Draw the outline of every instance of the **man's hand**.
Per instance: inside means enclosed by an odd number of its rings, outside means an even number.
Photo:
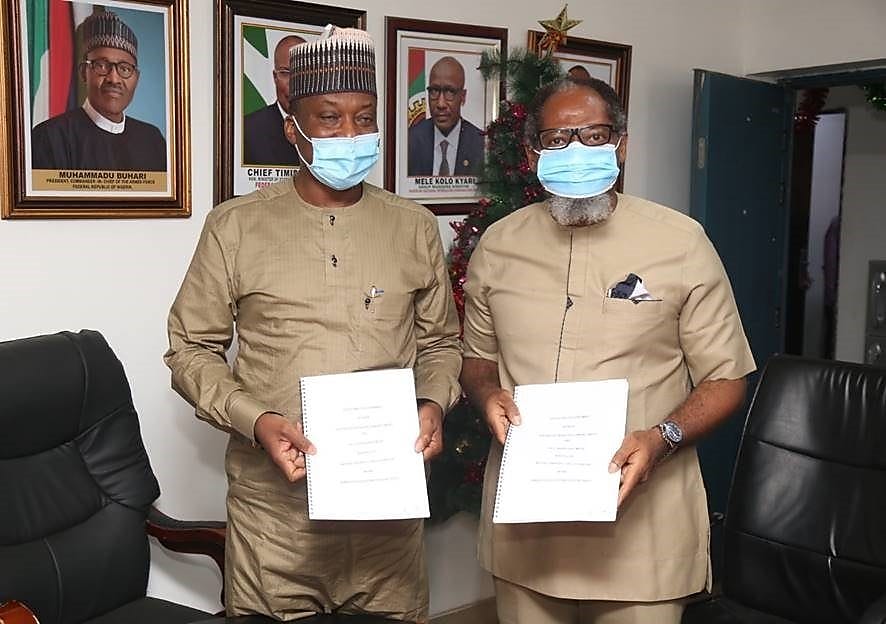
[[[500,389],[488,394],[483,406],[486,423],[490,431],[500,444],[504,445],[507,432],[510,425],[520,425],[521,421],[519,411],[509,390]]]
[[[418,406],[418,413],[420,429],[419,436],[415,445],[415,451],[423,453],[423,460],[427,461],[439,454],[443,448],[443,409],[436,403],[426,399]]]
[[[254,428],[254,436],[284,475],[291,483],[306,477],[305,453],[314,454],[316,450],[313,444],[304,436],[300,423],[293,424],[281,415],[273,412],[265,412],[256,421]]]
[[[621,482],[617,504],[619,508],[638,484],[646,481],[649,477],[657,462],[663,458],[668,449],[666,444],[657,428],[646,430],[640,430],[629,433],[624,439],[621,446],[613,457],[609,466],[610,474],[621,469]]]

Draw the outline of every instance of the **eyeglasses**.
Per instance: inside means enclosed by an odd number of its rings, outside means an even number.
[[[275,68],[274,72],[279,75],[283,77],[288,77],[292,74],[291,73],[290,69],[283,67],[277,67],[279,68]]]
[[[114,62],[104,59],[99,59],[93,60],[87,59],[83,62],[92,69],[97,74],[101,76],[109,75],[113,67],[120,78],[127,79],[139,71],[137,66],[125,61]]]
[[[577,136],[580,142],[587,146],[600,146],[610,142],[613,131],[612,124],[594,124],[579,128],[558,128],[542,130],[538,134],[538,140],[542,148],[550,150],[563,149],[572,141],[572,137]]]
[[[458,94],[463,90],[452,87],[438,87],[430,86],[426,90],[430,99],[435,100],[439,98],[442,95],[445,101],[453,101]]]

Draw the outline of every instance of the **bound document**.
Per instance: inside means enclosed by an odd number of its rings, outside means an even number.
[[[575,521],[615,521],[620,472],[609,474],[608,465],[624,439],[629,383],[624,378],[604,381],[527,385],[515,387],[514,397],[521,414],[521,425],[509,427],[503,452],[493,515],[493,523],[517,523]]]
[[[316,446],[317,454],[306,456],[309,519],[314,520],[371,520],[421,518],[430,516],[422,454],[414,450],[419,431],[413,373],[410,368],[305,377],[301,378],[302,413],[305,436]]]

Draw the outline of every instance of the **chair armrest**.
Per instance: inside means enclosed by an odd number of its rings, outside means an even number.
[[[860,624],[882,624],[886,623],[886,595],[883,595],[866,609],[858,623]]]
[[[156,507],[152,506],[148,514],[146,522],[146,530],[148,534],[158,539],[161,544],[168,549],[176,552],[207,555],[213,558],[224,578],[224,558],[226,522],[216,521],[183,521],[172,518],[162,513]]]
[[[0,602],[0,621],[4,624],[39,624],[37,618],[29,608],[20,602],[14,600],[6,602]]]

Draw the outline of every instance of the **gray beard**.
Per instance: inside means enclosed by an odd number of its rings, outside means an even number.
[[[609,218],[614,211],[616,203],[614,193],[610,191],[597,196],[586,198],[570,198],[553,195],[549,197],[549,207],[551,215],[556,222],[563,226],[587,226],[602,222]]]

